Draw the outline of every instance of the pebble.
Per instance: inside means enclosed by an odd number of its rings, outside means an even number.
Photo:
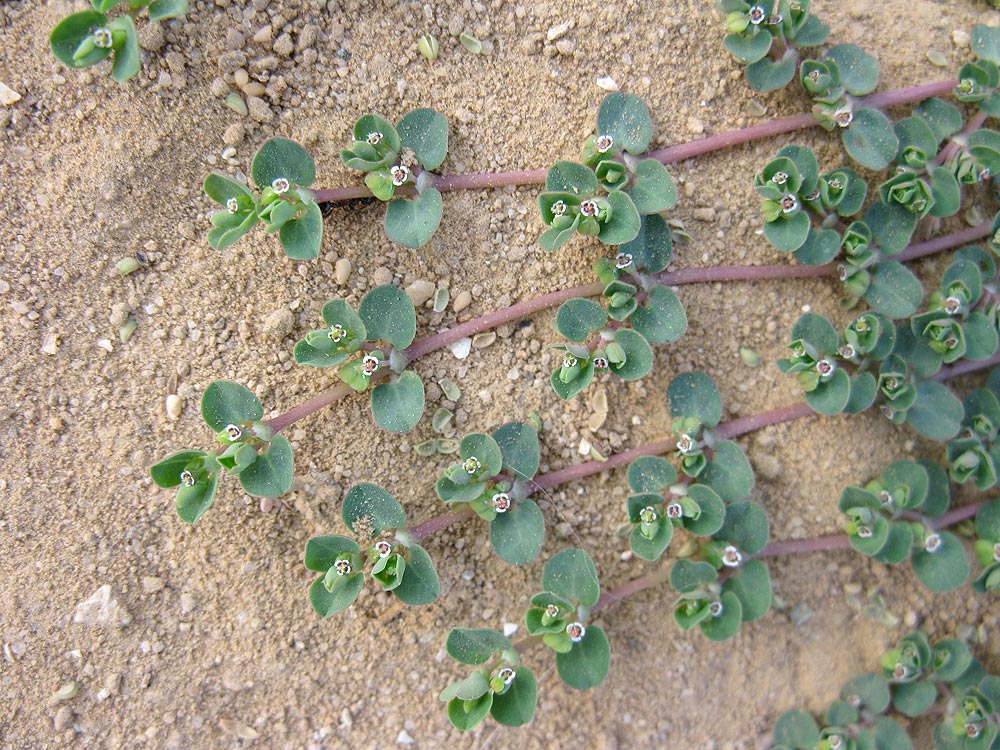
[[[287,33],[282,33],[273,44],[272,49],[276,54],[286,58],[290,57],[294,51],[294,44],[292,41],[291,36]]]
[[[609,76],[604,77],[598,77],[595,82],[598,87],[605,91],[614,92],[619,90],[618,84],[616,83],[615,79]]]
[[[245,116],[250,112],[245,101],[238,93],[232,92],[227,95],[225,99],[225,105],[238,114]]]
[[[402,745],[411,745],[415,742],[411,735],[404,729],[399,732],[396,739],[396,743]]]
[[[163,590],[164,586],[164,583],[162,578],[154,576],[144,576],[141,581],[143,590],[145,594],[149,595],[157,593]]]
[[[188,593],[182,593],[179,600],[182,614],[187,614],[193,611],[196,606],[196,601],[192,595]]]
[[[254,34],[253,41],[257,44],[265,47],[270,46],[273,36],[272,28],[270,25],[266,25]]]
[[[57,333],[49,332],[44,335],[42,344],[40,349],[43,354],[54,355],[58,353],[59,345],[59,337]]]
[[[131,617],[112,595],[111,585],[105,584],[98,588],[92,596],[77,604],[73,617],[73,623],[98,626],[111,626],[120,627],[131,623]]]
[[[273,511],[275,505],[274,498],[270,497],[265,497],[260,499],[259,506],[261,512],[265,513],[269,513]]]
[[[472,338],[465,337],[449,345],[449,349],[457,359],[462,360],[466,359],[470,355],[472,344]]]
[[[971,42],[971,33],[963,29],[957,29],[952,32],[952,39],[955,46],[963,49],[969,47]]]
[[[415,307],[420,307],[430,299],[435,294],[435,286],[431,281],[420,279],[415,281],[406,287],[405,291],[408,296]]]
[[[520,626],[516,623],[508,623],[503,623],[503,635],[509,638],[517,632]]]
[[[566,35],[570,29],[570,24],[566,22],[552,26],[548,29],[546,35],[547,40],[551,42],[559,39]]]
[[[343,285],[347,283],[353,270],[353,264],[349,259],[341,258],[336,261],[335,268],[335,279],[338,284]]]
[[[472,339],[472,347],[478,349],[483,349],[489,347],[496,341],[497,335],[495,331],[489,331],[476,334]]]
[[[472,299],[471,291],[463,291],[458,293],[454,299],[452,307],[455,313],[460,313],[471,305]]]
[[[182,413],[184,408],[184,400],[176,394],[169,394],[166,398],[166,412],[168,417],[172,420],[178,420]]]
[[[380,266],[373,272],[373,281],[376,286],[380,286],[391,285],[393,278],[393,273],[388,267]]]
[[[57,731],[64,731],[72,727],[74,716],[72,709],[68,706],[62,705],[57,711],[54,717],[53,722],[54,729]]]
[[[0,81],[0,104],[6,106],[10,106],[16,103],[22,98],[20,94],[6,85],[6,84]]]
[[[291,333],[295,322],[293,313],[286,306],[272,311],[266,318],[264,322],[264,332],[274,338],[279,339],[283,339]]]
[[[253,96],[248,98],[246,103],[248,108],[249,115],[254,121],[262,123],[269,123],[274,119],[274,115],[271,109],[265,101],[260,96]]]
[[[227,127],[223,134],[223,142],[228,146],[235,147],[241,145],[245,137],[245,127],[240,123],[234,123]]]

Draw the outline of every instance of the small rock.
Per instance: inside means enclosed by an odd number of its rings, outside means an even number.
[[[696,135],[704,134],[705,126],[701,119],[694,117],[690,117],[687,124],[689,132]]]
[[[274,498],[270,497],[264,497],[260,499],[259,506],[260,511],[264,513],[269,513],[273,511],[275,506]]]
[[[78,624],[121,627],[129,624],[131,620],[130,616],[112,595],[110,585],[106,584],[99,587],[92,596],[77,605],[73,617],[73,622]]]
[[[294,44],[292,41],[291,36],[287,33],[282,33],[273,44],[272,49],[276,54],[286,58],[290,57],[294,51]]]
[[[472,346],[477,349],[483,349],[489,347],[496,341],[497,335],[495,331],[489,331],[487,332],[483,332],[475,335],[472,340]]]
[[[158,22],[144,23],[138,32],[138,38],[140,46],[144,49],[151,52],[158,52],[163,46],[165,42],[165,35],[161,23]]]
[[[406,287],[406,293],[415,307],[419,307],[426,303],[434,294],[435,290],[435,286],[432,282],[421,279],[412,283]]]
[[[57,333],[53,332],[49,332],[44,335],[42,344],[40,350],[43,354],[53,355],[57,354],[59,349],[59,337]]]
[[[605,91],[614,92],[620,90],[614,78],[607,76],[597,78],[595,82],[598,87]]]
[[[182,593],[179,601],[182,614],[188,614],[194,610],[196,606],[196,601],[192,595],[188,593]]]
[[[697,208],[692,211],[692,215],[696,220],[713,223],[716,219],[716,213],[714,208],[709,207],[707,208]]]
[[[238,69],[245,67],[247,63],[247,58],[246,54],[238,50],[224,52],[218,59],[218,67],[224,73],[233,73]]]
[[[399,732],[396,739],[396,743],[402,745],[412,745],[415,741],[408,732],[404,729]]]
[[[248,97],[246,104],[247,104],[249,115],[254,121],[262,123],[269,123],[274,119],[274,115],[271,109],[265,101],[259,96]]]
[[[970,47],[971,37],[971,33],[963,29],[957,29],[952,32],[952,40],[956,47],[963,49]]]
[[[54,729],[61,732],[71,728],[73,723],[74,715],[72,709],[68,706],[62,705],[57,711],[53,720]]]
[[[454,313],[460,313],[471,305],[472,299],[471,291],[462,291],[456,295],[452,305]]]
[[[270,45],[273,35],[272,27],[268,24],[255,33],[252,40],[257,44],[266,47]]]
[[[570,29],[570,24],[565,22],[552,26],[547,30],[546,37],[549,42],[555,41],[566,35]]]
[[[449,349],[457,359],[462,360],[466,359],[470,355],[472,344],[472,338],[465,337],[449,345]]]
[[[515,623],[508,623],[503,623],[503,635],[509,638],[517,632],[519,628],[519,625]]]
[[[383,286],[391,284],[393,279],[393,273],[388,267],[380,266],[375,271],[373,275],[373,281],[376,286]]]
[[[226,128],[223,135],[223,142],[228,146],[235,147],[241,145],[245,137],[245,127],[240,123],[234,123]]]
[[[562,39],[555,44],[558,53],[564,56],[572,56],[575,50],[575,43],[570,39]]]
[[[164,589],[164,584],[162,578],[154,576],[146,576],[142,578],[142,587],[145,594],[149,595],[154,594]]]
[[[353,266],[351,260],[344,258],[336,260],[335,269],[335,279],[338,284],[343,285],[347,283],[353,270]]]
[[[17,102],[22,98],[20,94],[6,85],[6,84],[0,81],[0,103],[6,106],[10,106]]]
[[[340,728],[349,730],[353,728],[353,717],[349,709],[345,707],[342,710],[339,723]]]
[[[166,398],[166,413],[171,420],[178,420],[182,413],[184,408],[184,400],[176,394],[169,394]]]
[[[293,313],[286,306],[273,311],[267,316],[264,322],[264,332],[269,335],[277,339],[283,339],[291,333],[295,322]]]

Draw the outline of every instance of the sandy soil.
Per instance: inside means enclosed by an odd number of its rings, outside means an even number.
[[[341,617],[323,622],[309,608],[301,550],[309,535],[340,531],[339,498],[354,482],[372,479],[398,496],[416,521],[440,511],[432,476],[447,462],[417,457],[411,446],[433,434],[428,419],[403,438],[379,432],[357,398],[296,425],[297,482],[269,514],[229,483],[194,529],[175,517],[172,494],[150,484],[147,466],[172,450],[211,443],[196,408],[203,388],[219,377],[251,386],[270,410],[283,410],[327,387],[330,374],[292,365],[292,343],[319,323],[319,306],[338,295],[356,303],[376,282],[427,280],[474,297],[462,314],[419,312],[423,334],[536,294],[591,280],[589,266],[604,248],[580,240],[551,257],[539,248],[534,188],[446,195],[443,227],[419,253],[393,246],[382,233],[380,207],[335,212],[327,221],[322,258],[306,265],[293,262],[259,232],[220,255],[204,240],[210,206],[199,187],[208,170],[247,170],[256,146],[275,133],[301,140],[317,158],[321,187],[356,183],[337,157],[357,116],[373,110],[394,118],[419,105],[440,109],[452,125],[446,172],[532,168],[576,155],[604,93],[594,82],[607,75],[651,105],[660,146],[751,123],[746,101],[755,97],[772,113],[795,113],[806,105],[798,91],[754,96],[723,49],[719,18],[706,2],[532,3],[193,0],[190,16],[144,33],[143,71],[130,85],[115,85],[105,68],[67,72],[47,52],[47,33],[62,16],[86,3],[53,0],[0,5],[0,79],[24,98],[0,111],[0,307],[3,323],[0,416],[0,748],[108,747],[427,748],[756,748],[778,714],[794,705],[823,709],[847,677],[875,666],[878,654],[905,629],[882,625],[859,611],[868,591],[881,590],[889,613],[943,637],[965,624],[996,632],[997,609],[968,592],[932,598],[906,569],[890,570],[848,552],[787,559],[772,565],[775,588],[787,605],[721,646],[672,625],[669,590],[647,591],[601,616],[614,651],[611,676],[602,687],[582,694],[561,685],[548,653],[528,656],[541,681],[540,709],[531,727],[513,731],[488,722],[468,736],[451,729],[435,694],[462,671],[443,654],[446,629],[518,622],[540,576],[543,561],[516,570],[493,557],[482,527],[469,521],[429,540],[445,594],[428,608],[400,610],[389,596],[366,593]],[[835,283],[812,281],[685,287],[680,293],[692,325],[678,344],[658,347],[656,371],[639,384],[604,383],[613,411],[597,433],[587,430],[588,400],[562,404],[543,383],[549,370],[543,347],[557,340],[544,314],[461,362],[445,351],[417,363],[425,381],[453,378],[463,387],[456,418],[462,431],[485,430],[535,411],[544,419],[543,463],[552,469],[577,462],[582,437],[607,452],[663,436],[668,415],[663,394],[672,376],[697,367],[718,380],[731,417],[797,402],[796,386],[772,365],[804,305],[840,317]],[[837,530],[836,498],[844,483],[866,481],[893,457],[941,453],[871,414],[854,419],[809,418],[744,440],[760,475],[756,495],[770,513],[775,539]],[[879,57],[884,88],[952,76],[969,53],[963,32],[1000,16],[978,0],[814,3],[836,42],[857,42]],[[676,255],[675,267],[785,261],[763,239],[750,177],[789,137],[673,166],[682,196],[675,212],[695,238]],[[551,531],[542,558],[569,544],[587,548],[609,586],[646,570],[613,532],[623,516],[626,487],[621,472],[560,489],[541,502]],[[74,623],[76,606],[107,584],[118,605],[114,625]],[[250,118],[224,106],[238,68],[267,88]],[[794,138],[817,148],[825,165],[841,163],[840,147],[821,132]],[[415,37],[424,31],[439,37],[442,57],[432,65],[416,54]],[[149,267],[119,279],[113,264],[141,251]],[[484,55],[472,56],[456,40],[463,30],[485,41]],[[749,370],[737,356],[740,345],[758,350],[767,365]],[[57,705],[49,697],[69,680],[81,687],[74,699]],[[130,314],[139,327],[126,346],[117,342],[118,326]],[[354,264],[348,283],[337,285],[332,265],[343,257]],[[164,398],[174,392],[184,401],[179,419],[168,418]],[[798,604],[814,614],[798,627],[786,613]],[[997,668],[998,640],[978,649]],[[945,53],[947,71],[930,64],[927,49]]]

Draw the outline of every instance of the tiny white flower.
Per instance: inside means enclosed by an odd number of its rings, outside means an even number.
[[[753,5],[749,11],[749,19],[752,24],[757,25],[761,24],[763,21],[767,19],[768,14],[764,7],[760,5]]]
[[[595,369],[605,369],[609,367],[609,362],[607,358],[603,357],[595,357],[593,360],[593,364]]]
[[[568,209],[567,204],[562,200],[558,200],[554,203],[553,203],[550,209],[553,216],[561,216],[566,213]]]
[[[227,200],[226,205],[227,211],[231,214],[236,214],[239,208],[238,201],[235,197],[232,197]]]
[[[239,440],[242,436],[242,430],[237,426],[233,424],[229,424],[225,429],[227,435],[231,441],[235,441]]]
[[[582,640],[586,631],[584,625],[578,622],[568,624],[565,631],[569,636],[571,641],[575,643]]]
[[[967,737],[971,739],[978,739],[981,734],[982,728],[981,724],[975,722],[971,722],[964,725],[964,731]]]
[[[722,613],[724,608],[720,601],[715,601],[710,604],[709,608],[710,614],[714,617],[719,617]]]
[[[945,300],[944,309],[950,315],[954,315],[961,311],[962,307],[962,302],[958,297],[950,296]]]
[[[879,493],[879,497],[880,501],[883,506],[891,506],[895,500],[892,495],[888,490],[884,490]]]
[[[835,112],[833,118],[837,125],[842,128],[850,126],[853,120],[853,112],[849,109],[840,109]]]
[[[816,365],[816,370],[819,374],[822,380],[826,380],[830,378],[836,369],[836,364],[828,359],[820,359]]]
[[[938,534],[934,533],[927,536],[924,541],[924,546],[927,552],[934,553],[942,546],[942,537]]]
[[[616,268],[620,270],[626,268],[633,263],[633,256],[629,253],[620,252],[616,255],[615,262]]]
[[[568,353],[564,355],[563,367],[570,368],[574,366],[578,363],[578,359],[573,355]]]
[[[799,204],[798,197],[790,193],[784,196],[781,201],[782,211],[784,213],[789,213],[798,208]]]
[[[682,506],[678,503],[670,503],[666,508],[666,513],[668,517],[672,519],[677,518],[681,518],[683,514]]]
[[[195,478],[193,474],[187,470],[181,471],[180,477],[182,484],[187,487],[193,486],[195,483]]]
[[[652,506],[647,506],[640,511],[639,516],[641,523],[650,524],[657,520],[657,514],[656,509]]]
[[[613,147],[614,143],[613,137],[609,135],[600,135],[595,140],[595,145],[599,153],[606,153]]]
[[[362,360],[362,372],[365,376],[370,377],[379,369],[380,363],[379,359],[372,355],[365,355]]]
[[[401,186],[406,183],[409,178],[410,174],[409,168],[403,165],[395,165],[390,170],[390,175],[394,186]]]
[[[367,134],[366,141],[368,144],[373,146],[377,145],[381,142],[383,138],[383,134],[380,132],[371,132]]]
[[[856,531],[857,536],[860,538],[869,538],[874,534],[871,528],[867,526],[859,526]]]
[[[722,557],[723,564],[728,567],[738,567],[742,560],[742,555],[738,549],[733,545],[725,546]]]
[[[686,434],[682,434],[676,444],[677,448],[681,453],[686,454],[692,453],[696,448],[696,443],[690,435]]]
[[[96,47],[104,49],[111,48],[113,43],[112,34],[109,28],[105,27],[97,28],[93,33],[93,40]]]
[[[479,471],[481,467],[481,463],[477,457],[471,456],[462,463],[463,468],[469,475],[474,474]]]
[[[771,179],[773,183],[780,186],[785,184],[788,179],[788,174],[779,170],[778,172],[775,172]]]
[[[586,200],[580,203],[580,210],[582,215],[588,217],[595,216],[598,212],[598,203],[594,200]]]
[[[346,331],[341,324],[336,324],[329,330],[329,338],[335,343],[339,343],[346,335]]]
[[[546,607],[545,612],[546,616],[553,619],[559,617],[560,611],[559,606],[555,604],[551,604]]]
[[[501,492],[493,495],[492,500],[492,504],[497,513],[504,513],[508,511],[511,506],[509,494]]]
[[[853,359],[856,355],[856,350],[851,344],[845,344],[838,348],[838,355],[845,359]]]
[[[839,735],[830,735],[827,739],[829,744],[830,750],[840,750],[843,746],[843,738]]]
[[[909,674],[909,670],[906,666],[901,663],[897,663],[894,668],[893,673],[893,678],[898,680],[906,678]]]
[[[352,570],[352,568],[349,560],[345,559],[339,559],[335,562],[334,567],[338,575],[342,576],[346,576],[350,574]]]
[[[1000,562],[1000,542],[994,543],[993,553],[993,557],[995,561]]]
[[[392,551],[392,545],[388,541],[382,540],[374,544],[374,550],[378,553],[379,557],[384,559],[390,555]]]
[[[288,191],[290,187],[290,183],[288,179],[281,177],[279,177],[274,179],[271,186],[276,194],[282,194]]]

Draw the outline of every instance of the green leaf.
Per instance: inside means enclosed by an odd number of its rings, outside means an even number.
[[[340,555],[347,553],[360,553],[360,547],[355,540],[345,536],[337,535],[325,535],[310,538],[307,542],[304,555],[304,565],[309,570],[325,574],[335,563]]]
[[[583,198],[589,197],[597,192],[599,186],[597,178],[593,170],[584,165],[567,161],[560,161],[548,170],[546,177],[546,191],[568,193]]]
[[[579,603],[586,607],[591,607],[598,601],[600,590],[596,569],[589,555],[581,549],[569,548],[556,553],[547,563],[543,571],[542,582],[543,589],[566,599]]]
[[[724,583],[723,590],[732,592],[739,598],[741,605],[741,614],[743,622],[752,622],[764,616],[770,608],[771,602],[771,583],[766,565],[761,560],[753,559],[744,563],[739,571]]]
[[[871,407],[878,394],[877,380],[871,372],[861,372],[851,377],[850,388],[850,396],[843,410],[846,414],[857,414]]]
[[[660,456],[644,456],[637,459],[630,464],[627,471],[627,479],[629,487],[636,493],[655,493],[677,481],[677,471],[670,462]]]
[[[727,541],[734,545],[745,554],[754,555],[763,550],[767,543],[769,535],[769,522],[766,514],[760,506],[750,501],[745,501],[727,506],[725,520],[723,526],[713,537],[718,540]]]
[[[929,216],[942,217],[950,216],[958,212],[961,204],[961,189],[957,180],[953,173],[945,167],[938,166],[930,169],[931,186],[931,192],[934,199],[934,203],[929,212]]]
[[[342,509],[342,517],[345,523],[352,532],[374,539],[387,529],[402,529],[406,523],[404,510],[395,498],[378,485],[370,483],[361,483],[352,487],[345,496]],[[355,528],[359,521],[364,522]]]
[[[295,360],[298,364],[319,367],[330,367],[340,365],[350,357],[350,353],[333,350],[325,351],[311,345],[304,339],[297,342],[293,351]]]
[[[442,196],[436,188],[426,188],[413,199],[395,198],[388,203],[385,219],[385,231],[392,240],[406,247],[415,249],[421,247],[430,240],[440,223],[443,211]]]
[[[544,517],[536,504],[530,500],[523,500],[506,513],[497,514],[490,524],[490,541],[498,556],[506,562],[516,565],[526,564],[536,559],[544,540]]]
[[[518,422],[510,422],[493,431],[492,436],[500,449],[502,456],[502,470],[511,472],[517,480],[529,480],[537,474],[540,460],[540,451],[537,431],[529,424]]]
[[[627,192],[632,199],[639,215],[655,214],[668,210],[674,206],[677,200],[677,191],[674,181],[664,165],[654,159],[644,159],[637,164],[635,170],[636,182]]]
[[[684,308],[674,292],[666,286],[654,285],[649,289],[647,297],[631,317],[632,327],[651,344],[674,342],[680,338],[686,330],[688,322]]]
[[[439,167],[447,154],[448,134],[447,122],[444,116],[431,109],[416,109],[405,115],[396,127],[402,146],[411,149],[422,166],[425,170],[432,171]]]
[[[607,95],[602,102],[597,117],[597,134],[612,136],[615,145],[633,155],[642,153],[646,151],[652,138],[653,126],[649,111],[642,99],[636,95],[614,92]]]
[[[322,244],[323,220],[321,211],[316,201],[308,200],[305,205],[305,210],[299,218],[290,220],[279,229],[279,240],[286,255],[294,260],[311,260],[318,257]]]
[[[591,300],[582,298],[575,298],[567,301],[559,307],[556,317],[556,327],[563,336],[571,341],[578,342],[586,341],[592,333],[605,326],[608,320],[607,314],[602,306]]]
[[[115,50],[112,69],[112,78],[118,82],[123,82],[132,78],[140,71],[141,63],[138,40],[134,23],[130,15],[122,15],[113,20],[108,27],[112,30],[119,29],[125,31],[125,42]]]
[[[718,616],[711,615],[698,624],[706,637],[714,641],[721,641],[726,640],[736,635],[743,620],[742,615],[742,605],[740,599],[731,591],[722,591],[719,600],[724,608]]]
[[[825,42],[829,34],[829,27],[820,21],[817,16],[809,14],[805,18],[801,25],[795,33],[794,40],[798,48],[813,47],[819,46]]]
[[[186,14],[188,10],[188,4],[187,0],[155,0],[149,6],[149,21],[160,21],[180,17]]]
[[[346,577],[341,585],[336,586],[332,592],[327,589],[322,577],[316,580],[310,588],[309,594],[311,603],[315,611],[323,617],[328,617],[349,607],[357,598],[364,584],[364,577],[359,574]]]
[[[667,267],[672,257],[672,241],[670,227],[662,217],[656,214],[641,216],[640,229],[636,238],[629,242],[620,245],[619,250],[632,256],[634,265],[638,270],[656,274]]]
[[[893,319],[906,318],[916,313],[923,298],[923,289],[917,277],[906,267],[896,261],[883,261],[870,268],[870,284],[864,296],[873,309]]]
[[[680,593],[687,593],[695,590],[700,586],[709,584],[717,580],[717,571],[711,564],[702,561],[694,562],[684,559],[680,559],[675,562],[670,571],[670,584]]]
[[[553,227],[546,230],[539,238],[539,243],[542,248],[548,252],[552,252],[556,250],[564,244],[573,236],[580,224],[581,217],[579,214],[568,227],[562,228]]]
[[[932,675],[933,679],[938,680],[952,682],[959,679],[972,664],[973,657],[968,647],[963,641],[956,639],[944,639],[936,642],[933,647],[934,666]]]
[[[941,546],[934,552],[929,552],[921,545],[914,549],[911,562],[916,575],[927,588],[936,593],[943,593],[955,589],[966,581],[970,572],[970,566],[963,547],[959,539],[949,532],[938,532],[941,539]]]
[[[839,334],[831,322],[825,317],[819,314],[809,312],[799,317],[793,327],[791,333],[791,340],[802,340],[816,349],[818,353],[829,354],[835,353],[839,345]]]
[[[779,62],[773,62],[766,57],[748,65],[744,71],[748,82],[755,91],[764,92],[775,90],[784,87],[794,78],[796,70],[797,56],[794,52],[790,55],[786,55]]]
[[[684,517],[684,527],[692,534],[696,536],[707,537],[716,533],[722,528],[726,514],[726,508],[722,499],[714,489],[702,484],[692,484],[688,489],[688,498],[696,503],[700,510],[700,514],[696,519]]]
[[[294,478],[294,459],[292,446],[284,436],[278,434],[272,438],[268,447],[260,452],[252,463],[239,473],[240,482],[244,490],[252,497],[276,497],[288,491]]]
[[[892,696],[894,707],[903,714],[910,717],[916,717],[926,712],[934,703],[937,697],[937,689],[932,682],[923,680],[913,682],[897,684],[892,686]]]
[[[851,382],[850,377],[844,369],[839,368],[825,381],[820,381],[815,389],[805,393],[805,399],[809,406],[819,414],[834,415],[843,411],[849,402],[851,393]]]
[[[505,692],[494,695],[491,714],[496,721],[502,725],[515,727],[524,725],[530,722],[535,712],[537,701],[537,682],[531,670],[520,664],[516,670],[516,676]]]
[[[558,397],[564,400],[569,400],[578,394],[589,385],[593,378],[594,374],[594,367],[592,361],[588,361],[586,365],[577,377],[565,384],[560,378],[558,369],[554,372],[550,378],[550,383],[554,391]]]
[[[982,539],[1000,541],[1000,499],[995,498],[981,507],[976,516],[975,523],[976,535]]]
[[[203,185],[204,192],[214,201],[224,206],[230,198],[247,198],[252,205],[254,196],[252,191],[245,185],[225,175],[217,173],[211,173],[205,179]]]
[[[364,324],[368,341],[385,340],[398,349],[404,349],[413,341],[416,331],[416,316],[413,304],[405,292],[391,285],[386,285],[374,288],[362,299],[359,309],[358,316]]]
[[[70,68],[82,68],[91,66],[103,60],[112,54],[113,48],[94,47],[87,55],[75,60],[74,55],[80,46],[91,34],[96,29],[107,25],[107,17],[102,13],[90,9],[69,15],[57,24],[50,35],[50,47],[53,54],[60,62]]]
[[[939,98],[933,98],[922,101],[913,111],[915,115],[924,119],[934,133],[937,143],[945,138],[956,133],[961,129],[963,122],[962,114],[954,105]]]
[[[179,486],[182,481],[181,474],[192,460],[209,456],[205,451],[193,450],[183,450],[174,453],[150,467],[150,473],[153,480],[159,487],[168,488]]]
[[[893,719],[885,716],[875,717],[875,750],[912,750],[913,744],[905,729]]]
[[[599,239],[606,244],[616,245],[630,242],[638,236],[641,224],[640,216],[635,205],[629,195],[621,191],[614,191],[607,196],[610,209],[610,216],[607,222],[600,224]]]
[[[764,234],[768,241],[778,249],[787,252],[793,252],[801,248],[806,242],[810,234],[811,224],[808,214],[802,211],[790,218],[780,217],[774,221],[764,223]]]
[[[722,407],[718,388],[708,375],[702,372],[693,372],[680,374],[669,384],[667,394],[672,418],[688,417],[697,419],[705,427],[714,427],[721,421]]]
[[[851,95],[860,96],[868,94],[876,89],[878,78],[878,63],[876,59],[866,53],[860,48],[852,44],[842,44],[832,48],[827,52],[825,57],[836,61],[841,77],[841,83]]]
[[[881,675],[876,673],[865,673],[849,680],[841,689],[841,695],[843,699],[853,704],[855,700],[859,701],[862,707],[875,714],[879,714],[885,711],[889,707],[891,699],[890,690],[885,678]]]
[[[237,227],[216,226],[208,232],[208,240],[211,247],[217,250],[223,250],[233,244],[241,238],[257,224],[259,220],[256,214],[251,211],[242,221]]]
[[[196,522],[201,515],[209,509],[212,504],[217,487],[218,473],[213,473],[196,482],[194,485],[181,487],[176,498],[176,510],[179,517],[184,521],[192,524]]]
[[[793,252],[795,257],[799,262],[814,266],[823,265],[833,260],[839,254],[841,242],[839,234],[833,230],[819,230],[811,229],[803,245]]]
[[[971,46],[978,58],[991,61],[996,64],[1000,65],[1000,29],[982,24],[978,24],[973,27],[971,38]]]
[[[601,684],[607,676],[610,664],[610,647],[604,631],[597,625],[588,625],[582,639],[573,645],[569,652],[556,654],[557,671],[565,683],[579,690],[584,690]]]
[[[214,432],[218,432],[231,424],[239,425],[244,422],[261,420],[263,416],[263,407],[254,394],[242,385],[229,381],[220,380],[212,382],[206,389],[201,400],[201,412],[203,419]]]
[[[461,663],[469,665],[479,665],[485,663],[497,652],[511,648],[511,642],[507,637],[496,631],[487,629],[452,628],[447,638],[446,649],[450,656]]]
[[[739,445],[730,441],[725,440],[715,443],[713,456],[699,477],[700,481],[712,488],[725,503],[741,500],[749,495],[754,486],[754,474],[747,457]]]
[[[964,355],[965,359],[980,361],[987,359],[993,355],[998,350],[998,333],[996,327],[987,316],[977,312],[972,312],[966,320],[964,326],[966,341],[966,351]]]
[[[820,742],[820,732],[816,722],[811,715],[799,710],[791,710],[782,715],[775,724],[773,735],[773,741],[775,745],[785,745],[791,748],[813,748]]]
[[[933,440],[945,441],[955,437],[961,427],[964,411],[961,401],[945,386],[934,381],[922,381],[917,384],[917,398],[913,405],[906,413],[906,422],[923,435]]]
[[[741,34],[728,34],[724,39],[724,46],[736,59],[746,64],[754,63],[766,56],[771,47],[773,39],[770,33],[764,32],[749,36]]]
[[[313,159],[303,147],[294,141],[280,137],[274,137],[265,142],[254,156],[251,168],[252,179],[259,189],[270,187],[276,179],[286,179],[292,185],[307,187],[315,180],[315,165]]]
[[[904,249],[909,243],[915,229],[918,220],[916,215],[903,206],[897,203],[886,204],[879,200],[874,202],[865,213],[864,222],[871,230],[874,240],[885,255],[895,255]]]
[[[449,720],[459,731],[469,731],[479,724],[490,712],[494,696],[493,692],[487,692],[476,700],[466,701],[456,697],[450,700],[447,707]]]
[[[626,381],[638,380],[651,370],[654,359],[653,351],[644,337],[639,333],[630,329],[618,329],[615,333],[615,342],[621,347],[625,354],[626,360],[618,365],[611,363],[610,368],[614,374]]]
[[[461,440],[460,447],[460,454],[462,459],[476,458],[480,463],[482,468],[477,472],[472,472],[483,476],[491,477],[497,475],[501,472],[503,459],[501,449],[493,437],[484,433],[470,433]]]
[[[456,699],[463,701],[473,701],[480,698],[490,690],[489,681],[484,671],[476,670],[459,682],[451,683],[439,693],[439,699],[443,701],[449,701]]]
[[[898,141],[891,122],[881,111],[865,108],[854,112],[852,124],[842,132],[842,141],[850,156],[863,166],[875,170],[885,169],[896,155],[898,148]]]
[[[366,114],[357,120],[354,127],[353,134],[355,140],[365,142],[370,133],[382,133],[381,145],[398,155],[401,150],[401,139],[395,127],[385,119],[375,114]]]
[[[630,548],[637,556],[645,560],[652,561],[658,560],[669,545],[672,539],[674,527],[668,519],[661,518],[655,533],[652,538],[648,538],[641,533],[640,526],[635,526],[632,530],[629,539]]]
[[[416,606],[428,604],[435,600],[440,592],[440,582],[432,560],[424,549],[418,545],[414,545],[409,548],[410,557],[407,562],[402,581],[393,591],[397,598],[405,604]]]

